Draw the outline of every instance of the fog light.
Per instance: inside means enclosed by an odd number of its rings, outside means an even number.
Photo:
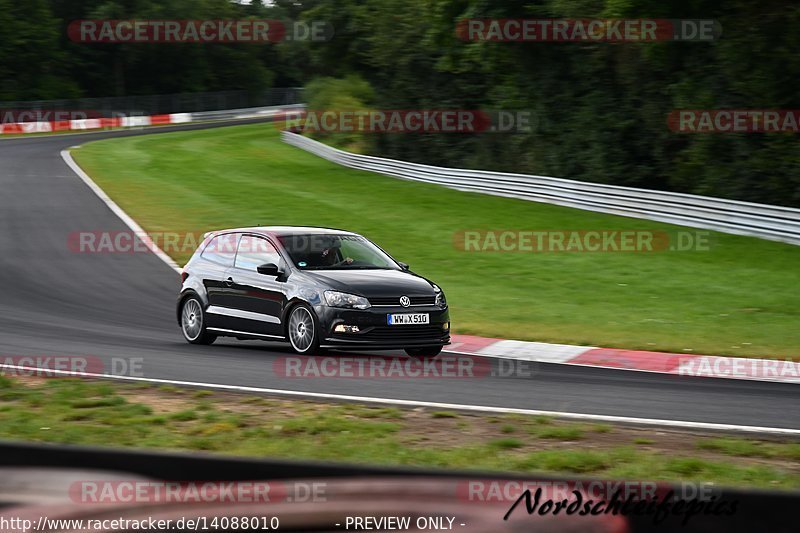
[[[450,323],[448,322],[444,322],[442,326],[443,331],[449,331],[450,327]]]
[[[358,326],[352,325],[348,325],[340,324],[334,327],[334,331],[337,333],[357,333],[360,331]]]

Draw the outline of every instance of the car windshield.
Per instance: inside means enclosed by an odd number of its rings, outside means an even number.
[[[365,238],[357,235],[307,234],[280,237],[280,241],[297,267],[303,270],[344,269],[384,269],[401,270],[396,262],[374,244]]]

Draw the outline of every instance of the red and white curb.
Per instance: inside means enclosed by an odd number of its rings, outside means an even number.
[[[597,367],[685,376],[706,377],[792,383],[800,383],[800,363],[787,360],[763,359],[654,352],[519,341],[463,335],[453,335],[447,350],[491,357],[550,363]]]
[[[270,108],[256,108],[237,110],[231,110],[231,116],[215,116],[216,112],[178,113],[151,115],[142,115],[120,116],[108,118],[91,118],[71,120],[12,122],[4,123],[0,122],[0,135],[6,134],[11,135],[62,132],[77,132],[104,129],[145,127],[152,126],[184,124],[198,121],[219,120],[233,120],[257,118],[272,118],[279,119],[292,112],[293,108],[299,108],[299,103],[283,106],[277,106]],[[228,113],[224,110],[218,113]]]
[[[180,124],[192,122],[192,116],[189,112],[146,116],[131,116],[107,118],[92,118],[75,120],[7,123],[0,124],[0,134],[14,134],[47,133],[63,131],[83,131],[97,129],[117,128],[140,127],[157,125]]]

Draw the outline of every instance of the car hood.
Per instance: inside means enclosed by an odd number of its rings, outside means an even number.
[[[426,279],[409,272],[392,270],[327,270],[323,271],[304,271],[307,275],[329,286],[333,289],[358,294],[367,297],[382,297],[406,295],[411,296],[429,296],[435,294],[432,285]]]

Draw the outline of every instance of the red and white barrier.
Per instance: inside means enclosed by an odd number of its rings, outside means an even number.
[[[66,131],[85,131],[99,129],[140,127],[156,125],[182,124],[192,122],[192,113],[174,113],[148,116],[131,116],[107,118],[91,118],[76,120],[50,121],[44,122],[27,122],[5,123],[0,124],[0,134],[19,134],[44,133]]]
[[[693,354],[680,354],[567,345],[497,339],[465,335],[452,335],[452,343],[446,350],[484,356],[529,361],[599,367],[685,376],[772,381],[800,384],[800,363],[789,360],[712,356]]]

